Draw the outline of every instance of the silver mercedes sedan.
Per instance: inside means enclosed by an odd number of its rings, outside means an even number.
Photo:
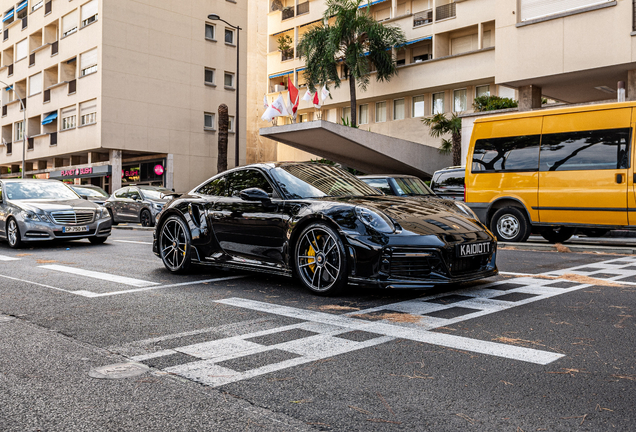
[[[18,248],[25,242],[61,239],[68,240],[88,238],[92,244],[102,244],[111,233],[111,220],[107,209],[82,198],[63,183],[57,180],[15,179],[0,180],[0,239],[6,240],[11,248]]]

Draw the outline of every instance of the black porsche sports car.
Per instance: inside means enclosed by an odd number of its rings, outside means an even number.
[[[467,208],[432,195],[427,201],[387,196],[339,168],[323,164],[286,162],[257,164],[233,169],[216,175],[187,194],[173,199],[158,216],[152,249],[170,272],[184,272],[194,263],[253,270],[298,277],[307,288],[318,294],[336,294],[352,283],[392,288],[426,288],[441,284],[460,282],[496,275],[496,242],[494,237]]]

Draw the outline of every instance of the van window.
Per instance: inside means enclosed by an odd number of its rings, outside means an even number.
[[[538,171],[539,157],[540,135],[532,135],[530,136],[524,136],[500,138],[481,139],[476,141],[473,155],[472,172],[503,172]]]
[[[442,173],[433,183],[435,187],[464,187],[464,180],[465,174],[463,170],[459,172],[454,172]]]
[[[629,168],[629,158],[630,128],[619,129],[572,132],[543,135],[540,156],[540,171],[546,171],[599,170]]]

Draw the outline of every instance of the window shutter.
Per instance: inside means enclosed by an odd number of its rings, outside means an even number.
[[[80,70],[83,70],[91,66],[93,66],[97,64],[97,50],[96,48],[92,50],[85,53],[81,54],[80,59]]]
[[[62,18],[62,33],[63,35],[67,33],[78,26],[78,14],[77,10],[75,10]]]
[[[520,0],[520,13],[521,21],[531,20],[583,8],[610,2],[614,0],[552,0],[548,1],[544,0]]]
[[[61,117],[64,118],[74,115],[75,115],[76,111],[76,106],[69,106],[71,107],[63,108],[61,111]]]
[[[98,11],[98,2],[97,0],[93,0],[88,3],[84,4],[81,8],[81,20],[83,21],[95,15],[97,15]]]
[[[42,92],[43,82],[43,80],[42,73],[38,73],[30,77],[30,91],[29,95],[33,95]]]
[[[21,60],[22,58],[26,58],[28,54],[28,44],[27,39],[22,40],[24,41],[19,42],[16,46],[16,60]]]
[[[92,99],[94,100],[87,101],[80,104],[80,115],[82,116],[87,114],[96,112],[97,104],[96,99]]]

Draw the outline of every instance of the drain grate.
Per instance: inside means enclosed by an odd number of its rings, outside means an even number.
[[[145,373],[149,370],[148,366],[138,363],[117,363],[119,364],[114,364],[91,369],[88,374],[90,377],[100,379],[122,379],[129,378],[141,375]]]

